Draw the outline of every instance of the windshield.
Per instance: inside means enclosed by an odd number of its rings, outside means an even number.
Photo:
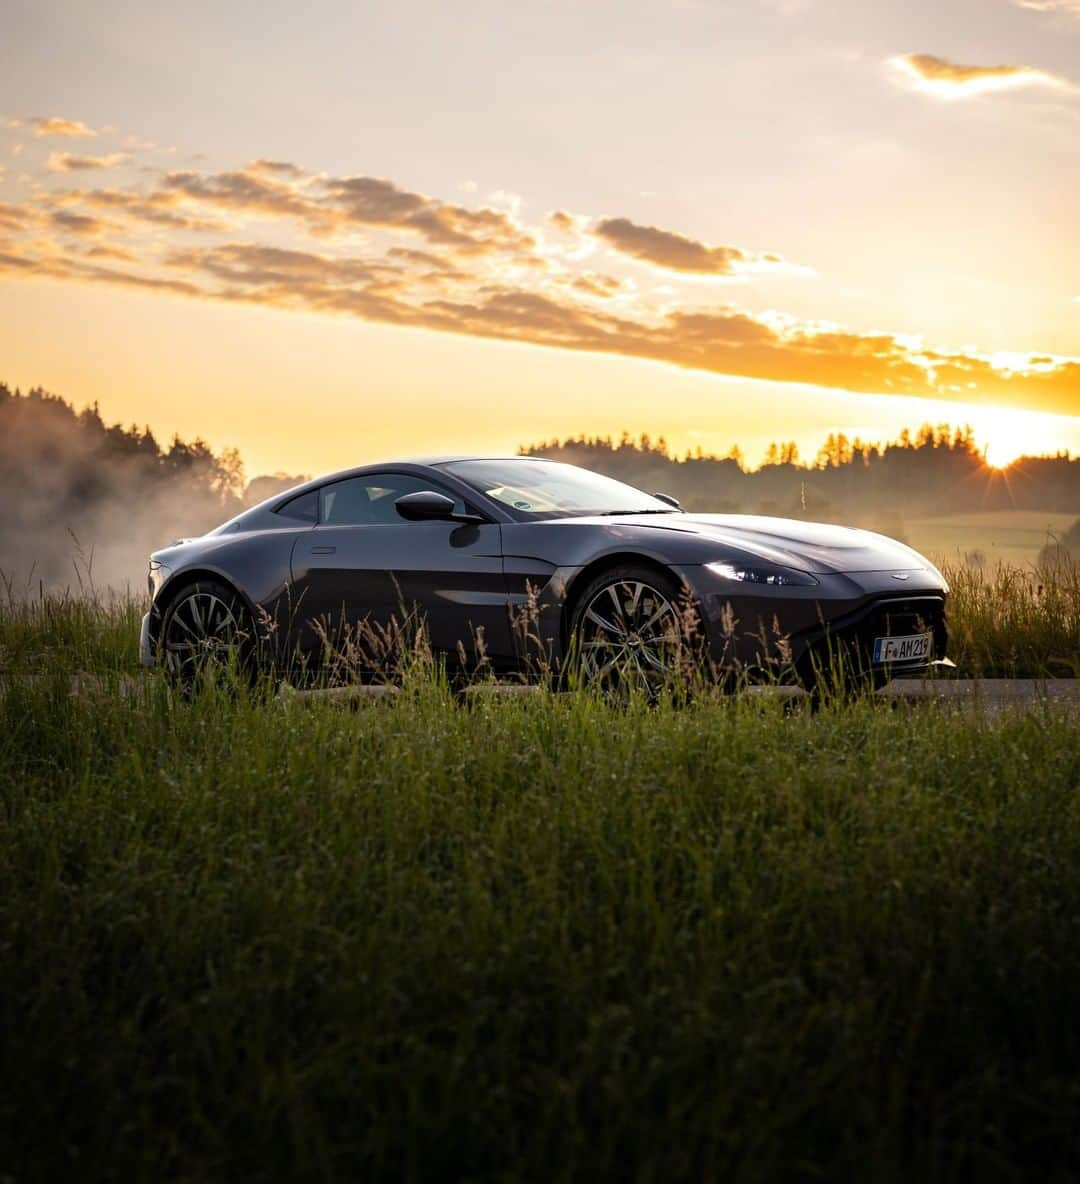
[[[628,513],[674,513],[671,506],[656,498],[616,480],[565,463],[527,458],[455,461],[443,467],[483,494],[523,517]]]

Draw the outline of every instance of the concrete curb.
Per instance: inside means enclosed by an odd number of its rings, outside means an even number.
[[[1080,679],[1043,680],[1035,679],[948,679],[909,680],[899,679],[888,684],[879,694],[890,698],[905,700],[926,698],[952,702],[976,700],[998,703],[1013,703],[1030,702],[1042,699],[1060,702],[1080,703]]]

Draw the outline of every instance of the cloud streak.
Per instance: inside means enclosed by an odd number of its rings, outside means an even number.
[[[1027,65],[973,65],[957,63],[929,53],[914,53],[892,58],[890,63],[903,75],[910,85],[941,98],[967,98],[989,93],[1032,87],[1046,87],[1063,90],[1070,90],[1070,84],[1057,76]]]
[[[81,138],[92,138],[98,136],[96,131],[80,121],[57,117],[35,117],[27,120],[11,121],[17,125],[29,127],[35,136],[42,137]]]
[[[1080,17],[1080,0],[1014,0],[1019,7],[1039,12],[1062,13],[1073,16]]]
[[[66,153],[50,153],[47,165],[48,171],[66,173],[115,168],[129,161],[131,157],[125,153],[113,153],[101,156],[89,156]]]
[[[195,299],[359,318],[366,321],[533,345],[638,358],[728,376],[867,393],[991,402],[1074,415],[1080,412],[1080,359],[1011,356],[1007,362],[972,352],[934,349],[890,332],[861,333],[772,314],[755,314],[730,303],[692,303],[684,280],[729,275],[782,264],[781,256],[704,243],[673,231],[614,216],[596,220],[563,210],[529,226],[516,211],[447,201],[371,176],[328,177],[285,161],[258,161],[228,172],[154,172],[154,180],[89,188],[65,187],[65,173],[47,174],[50,183],[20,204],[0,204],[0,275],[126,287]],[[640,289],[633,276],[642,264],[662,269],[673,278],[662,290]],[[596,256],[578,248],[599,242],[609,248],[611,267],[597,271]]]
[[[626,218],[606,218],[596,224],[593,234],[611,248],[625,255],[665,270],[701,276],[729,277],[764,266],[783,266],[783,261],[777,255],[754,256],[733,246],[711,246],[683,235],[652,226],[637,224]]]

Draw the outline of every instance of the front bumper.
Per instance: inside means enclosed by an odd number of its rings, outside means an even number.
[[[928,571],[911,572],[908,579],[898,579],[893,572],[828,573],[814,576],[820,582],[810,587],[731,586],[714,578],[707,568],[687,566],[678,571],[695,596],[711,661],[718,669],[760,672],[774,678],[788,671],[807,681],[814,670],[832,666],[840,654],[848,665],[863,673],[922,669],[945,656],[947,637],[945,614],[947,586]],[[902,636],[925,631],[933,632],[933,649],[928,658],[908,663],[874,664],[871,656],[875,637]]]
[[[821,670],[833,667],[838,660],[843,661],[849,672],[855,675],[892,676],[928,668],[932,663],[945,657],[948,636],[945,615],[945,597],[943,593],[921,595],[917,592],[907,596],[879,596],[849,614],[821,626],[806,637],[797,668],[803,681],[814,681]],[[931,631],[933,638],[932,650],[923,658],[889,663],[873,662],[874,640],[883,637],[904,637]]]

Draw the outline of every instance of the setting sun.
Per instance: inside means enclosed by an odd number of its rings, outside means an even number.
[[[996,469],[1005,469],[1023,455],[1034,455],[1054,451],[1054,444],[1046,437],[1045,417],[1037,417],[1010,410],[987,410],[979,415],[975,431],[976,439],[984,449],[987,463]]]

